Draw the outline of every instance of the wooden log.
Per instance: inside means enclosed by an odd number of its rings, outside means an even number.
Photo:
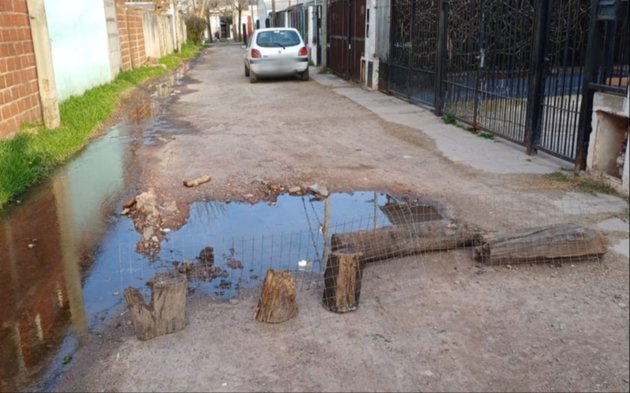
[[[182,330],[186,325],[186,302],[187,280],[185,275],[171,272],[157,274],[151,281],[152,287],[151,304],[145,304],[143,296],[138,289],[131,287],[125,289],[124,294],[134,326],[137,339],[145,340]]]
[[[270,323],[279,323],[284,322],[295,317],[298,311],[296,299],[296,282],[288,271],[277,272],[272,269],[268,269],[266,275],[263,285],[261,294],[257,308],[255,312],[254,319],[258,321]]]
[[[545,262],[555,260],[588,258],[604,255],[607,251],[607,240],[599,231],[569,223],[539,228],[512,234],[496,236],[482,240],[481,244],[474,248],[474,259],[487,264],[499,264],[535,262]]]
[[[361,262],[370,262],[389,258],[406,256],[431,251],[444,251],[460,247],[476,245],[482,236],[482,231],[469,225],[448,220],[437,220],[439,221],[422,222],[363,231],[333,234],[331,241],[333,251],[347,249],[352,249],[362,253]]]
[[[361,289],[362,271],[362,264],[360,260],[362,253],[348,250],[342,251],[335,251],[328,256],[325,272],[325,288],[323,294],[323,306],[330,311],[338,313],[343,313],[355,310],[358,308]]]

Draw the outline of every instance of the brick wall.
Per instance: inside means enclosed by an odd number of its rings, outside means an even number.
[[[25,0],[0,0],[0,138],[10,135],[19,130],[22,123],[41,121],[42,117],[34,52],[29,19]]]
[[[142,11],[124,6],[125,0],[116,0],[116,11],[120,38],[121,56],[121,69],[125,71],[140,67],[146,63],[146,54],[143,28]]]

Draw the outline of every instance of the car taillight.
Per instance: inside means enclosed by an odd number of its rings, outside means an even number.
[[[251,52],[251,58],[261,58],[262,56],[260,51],[256,49],[252,49]]]
[[[308,51],[306,47],[303,47],[299,50],[298,55],[299,56],[306,56],[308,55]]]

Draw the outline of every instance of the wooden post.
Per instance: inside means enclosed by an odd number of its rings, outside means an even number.
[[[360,260],[362,255],[359,251],[334,251],[329,256],[324,276],[325,280],[325,287],[323,295],[323,305],[327,310],[338,313],[344,313],[358,309],[361,288],[362,272],[362,264]]]
[[[157,274],[151,281],[152,285],[152,302],[146,306],[143,296],[138,289],[130,287],[124,290],[124,294],[135,329],[137,339],[145,340],[182,330],[186,325],[186,303],[187,279],[185,275],[171,272]]]
[[[298,311],[296,299],[296,286],[295,281],[288,271],[277,272],[272,269],[268,269],[266,275],[258,305],[254,317],[255,320],[269,323],[279,323],[284,322],[295,317]]]
[[[562,224],[541,228],[508,235],[504,235],[482,240],[481,245],[474,248],[474,259],[487,264],[500,264],[534,262],[543,262],[566,259],[572,260],[603,255],[607,250],[607,242],[605,237],[597,231],[574,224]]]

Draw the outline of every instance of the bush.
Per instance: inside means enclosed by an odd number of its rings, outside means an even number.
[[[186,19],[186,23],[188,38],[192,43],[197,44],[201,43],[204,32],[207,28],[207,21],[203,18],[196,16],[191,16]]]

